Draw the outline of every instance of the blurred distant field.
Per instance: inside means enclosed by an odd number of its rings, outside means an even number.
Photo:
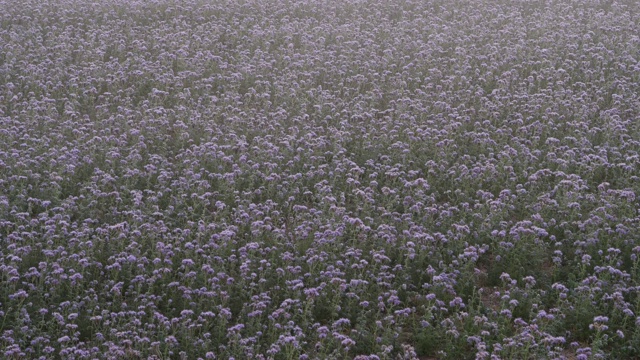
[[[0,0],[0,358],[14,359],[639,359],[640,349],[640,3],[635,1],[563,0],[368,0],[130,1]]]

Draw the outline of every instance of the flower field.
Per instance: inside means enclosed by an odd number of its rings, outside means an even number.
[[[0,0],[0,359],[640,359],[640,2],[629,0],[150,0]]]

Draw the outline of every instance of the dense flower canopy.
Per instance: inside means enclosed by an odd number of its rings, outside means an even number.
[[[0,350],[3,358],[302,359],[503,359],[640,357],[640,84],[640,4],[635,1],[565,0],[255,0],[241,1],[167,0],[0,0]]]

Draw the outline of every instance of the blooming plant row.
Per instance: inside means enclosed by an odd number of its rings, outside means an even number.
[[[0,0],[0,357],[7,359],[569,359],[640,358],[640,35],[640,5],[637,1],[563,0],[152,0]]]

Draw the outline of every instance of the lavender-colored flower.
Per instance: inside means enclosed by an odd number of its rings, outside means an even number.
[[[60,343],[66,343],[70,341],[71,340],[69,336],[64,336],[60,338],[57,341]]]

